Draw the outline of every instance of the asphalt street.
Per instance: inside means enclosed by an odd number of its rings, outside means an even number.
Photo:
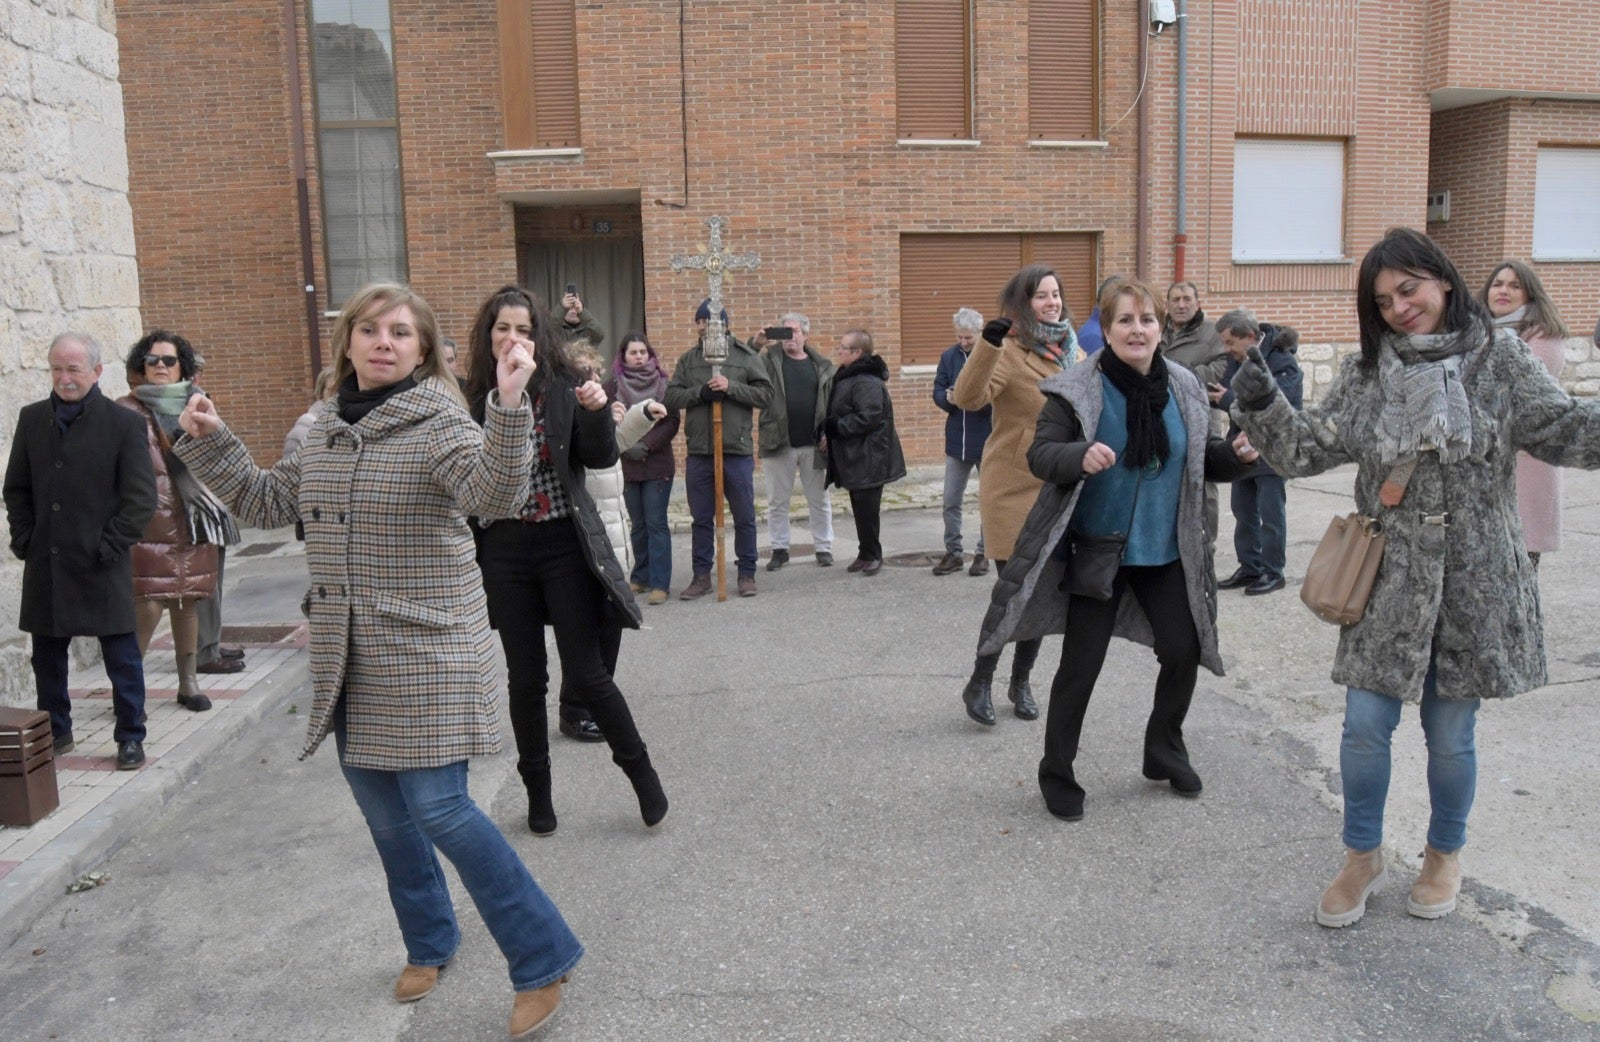
[[[1552,686],[1482,712],[1479,798],[1463,860],[1467,880],[1461,912],[1432,923],[1408,917],[1403,904],[1423,842],[1426,804],[1415,710],[1403,719],[1386,843],[1393,881],[1358,925],[1336,932],[1315,926],[1310,911],[1340,863],[1337,743],[1343,693],[1327,679],[1336,632],[1299,605],[1296,582],[1328,516],[1350,510],[1347,472],[1292,484],[1290,590],[1259,598],[1223,593],[1220,626],[1228,677],[1204,674],[1185,733],[1206,793],[1187,801],[1140,777],[1139,745],[1156,667],[1148,649],[1115,642],[1089,713],[1078,774],[1089,793],[1085,820],[1068,825],[1047,815],[1034,783],[1044,724],[1017,721],[1004,705],[992,730],[967,721],[958,698],[993,578],[933,577],[924,564],[850,576],[853,525],[842,518],[836,568],[820,569],[801,550],[781,573],[760,572],[758,597],[645,608],[646,629],[625,636],[619,677],[673,804],[665,824],[645,831],[629,786],[604,749],[552,736],[558,833],[532,837],[510,751],[472,763],[473,788],[588,947],[557,1016],[537,1037],[554,1040],[1048,1040],[1062,1042],[1405,1039],[1600,1040],[1600,890],[1592,777],[1598,738],[1600,477],[1569,476],[1565,549],[1542,565]],[[512,998],[503,960],[458,886],[464,943],[433,996],[404,1008],[388,995],[404,958],[371,844],[329,749],[298,763],[309,691],[289,686],[257,725],[229,744],[108,864],[106,886],[58,898],[0,958],[0,1038],[8,1040],[462,1040],[503,1038]],[[305,579],[300,559],[230,560],[229,621],[292,621]],[[882,537],[890,555],[940,549],[938,509],[887,513]],[[1042,701],[1060,653],[1048,639],[1033,678]],[[675,539],[678,587],[687,580],[687,536]],[[1217,570],[1233,567],[1225,509]]]

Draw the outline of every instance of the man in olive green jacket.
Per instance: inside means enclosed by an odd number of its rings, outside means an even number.
[[[712,435],[712,402],[721,402],[724,495],[734,522],[739,595],[756,595],[757,538],[753,479],[754,409],[765,409],[772,399],[772,384],[758,352],[729,335],[728,356],[716,376],[704,355],[704,339],[710,316],[709,301],[704,301],[695,314],[698,344],[678,360],[664,397],[668,410],[683,410],[686,443],[685,486],[692,519],[692,582],[680,594],[681,600],[695,600],[712,589],[710,574],[714,559],[715,480]],[[720,314],[725,331],[728,317],[725,309]]]

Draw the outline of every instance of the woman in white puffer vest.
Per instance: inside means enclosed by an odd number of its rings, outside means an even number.
[[[634,565],[624,493],[625,482],[620,459],[608,468],[586,470],[584,487],[593,500],[613,551],[625,574],[631,574]],[[665,405],[650,398],[625,409],[618,400],[611,403],[616,429],[616,444],[620,454],[640,440],[667,412]],[[603,742],[603,735],[581,703],[571,696],[563,679],[558,717],[560,733],[580,741]],[[596,350],[584,340],[569,342],[566,349],[577,368],[596,380],[602,379],[606,365]],[[622,626],[606,626],[600,637],[602,656],[608,671],[614,675],[619,652]]]

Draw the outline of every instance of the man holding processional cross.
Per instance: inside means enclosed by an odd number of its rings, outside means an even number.
[[[695,600],[712,591],[711,566],[716,562],[718,600],[727,599],[721,509],[724,498],[734,521],[738,593],[747,597],[756,595],[757,538],[754,489],[754,410],[768,407],[773,389],[758,352],[727,334],[728,314],[722,306],[721,282],[724,270],[755,267],[758,257],[724,253],[720,237],[727,221],[714,216],[706,221],[712,235],[707,251],[690,257],[674,256],[671,263],[675,272],[688,268],[706,270],[711,293],[696,310],[695,323],[699,337],[696,346],[679,359],[664,396],[668,410],[683,410],[687,455],[685,467],[686,492],[692,520],[692,581],[679,595],[681,600]]]

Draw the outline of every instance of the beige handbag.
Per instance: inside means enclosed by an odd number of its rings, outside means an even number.
[[[1339,625],[1348,625],[1358,622],[1364,615],[1386,544],[1381,522],[1355,512],[1332,520],[1311,558],[1301,590],[1301,600],[1322,620]]]

